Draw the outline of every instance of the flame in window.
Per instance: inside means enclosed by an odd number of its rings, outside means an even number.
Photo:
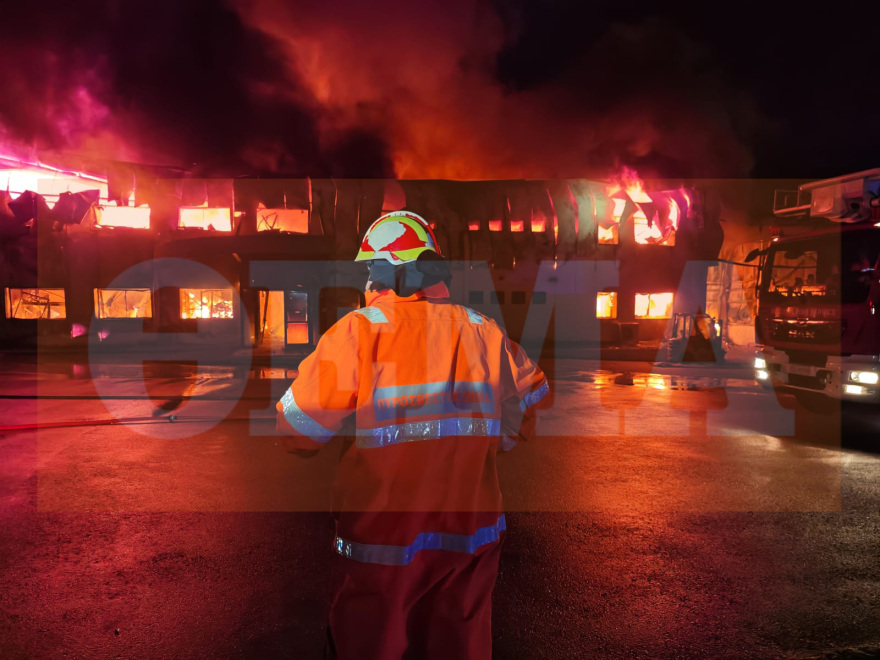
[[[610,319],[617,318],[617,292],[598,292],[597,297],[596,312],[597,318],[603,319]]]
[[[129,197],[129,205],[125,206],[118,205],[114,201],[113,205],[100,205],[96,207],[96,226],[105,227],[125,227],[139,229],[150,229],[150,209],[148,205],[134,206],[134,192]]]
[[[669,318],[672,316],[673,298],[673,292],[662,292],[664,293],[636,294],[635,301],[635,318],[644,319],[649,318],[658,319]]]
[[[180,289],[181,319],[233,319],[233,289]]]
[[[614,225],[606,227],[599,225],[598,242],[601,244],[618,244],[618,226]]]
[[[533,210],[531,218],[531,231],[534,233],[544,233],[546,230],[546,216],[540,211]]]
[[[256,211],[258,231],[269,231],[276,230],[280,231],[307,234],[309,230],[308,224],[309,214],[308,209],[267,208],[260,202]]]
[[[97,209],[96,225],[104,227],[125,227],[139,229],[150,229],[150,208],[146,206],[137,207],[125,206],[99,206]]]
[[[184,207],[179,207],[179,228],[197,228],[209,230],[224,231],[232,231],[231,212],[231,208],[217,208],[204,206]]]
[[[6,288],[6,318],[23,319],[66,319],[66,305],[65,292],[64,288],[38,289],[26,289]]]
[[[620,195],[620,186],[614,186],[608,189],[608,193],[611,198],[612,205],[610,222],[606,220],[598,222],[598,234],[597,239],[599,244],[617,244],[619,240],[619,227],[622,215],[625,211],[627,203],[627,199]],[[619,195],[615,197],[611,195]]]
[[[489,231],[498,232],[502,231],[503,226],[501,220],[490,220],[488,224],[489,227]]]
[[[152,296],[149,288],[138,288],[136,289],[95,289],[95,316],[100,319],[141,318],[152,318]]]
[[[670,246],[675,245],[675,234],[682,211],[675,200],[662,193],[651,195],[646,192],[642,182],[635,171],[625,167],[618,182],[608,187],[607,192],[612,202],[611,219],[599,223],[599,243],[615,244],[619,240],[619,226],[630,202],[636,206],[630,219],[633,225],[634,240],[639,244],[660,244]]]

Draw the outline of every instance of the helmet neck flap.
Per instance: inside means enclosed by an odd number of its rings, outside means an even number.
[[[431,251],[425,251],[420,254],[416,260],[397,265],[383,259],[369,261],[369,281],[367,285],[368,290],[392,289],[398,296],[407,297],[438,283],[442,282],[448,285],[451,280],[451,272],[445,259],[435,252]]]

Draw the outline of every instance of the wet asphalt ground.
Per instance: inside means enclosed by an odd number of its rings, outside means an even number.
[[[812,411],[758,388],[746,369],[652,367],[573,360],[561,360],[552,374],[553,405],[541,411],[538,439],[499,458],[509,522],[494,600],[494,649],[496,658],[767,658],[870,657],[880,646],[880,435],[874,410]],[[283,390],[291,373],[247,373],[221,366],[204,372],[151,370],[143,392],[127,369],[6,361],[0,403],[4,428],[0,435],[0,655],[4,657],[155,658],[274,657],[321,658],[333,526],[327,511],[338,441],[309,461],[285,454],[272,431],[267,404]]]

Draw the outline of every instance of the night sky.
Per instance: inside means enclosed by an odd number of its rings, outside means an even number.
[[[688,7],[636,1],[591,8],[575,0],[557,0],[553,2],[530,1],[505,5],[516,9],[501,10],[523,26],[521,34],[500,53],[498,72],[504,83],[519,87],[544,84],[547,79],[561,74],[599,39],[610,24],[624,24],[656,19],[681,30],[701,51],[699,64],[715,74],[728,91],[743,95],[750,108],[736,115],[738,127],[755,160],[750,175],[763,178],[794,177],[818,178],[880,166],[880,59],[877,4],[867,3],[829,3],[812,10],[808,4],[765,3],[745,4],[694,3]]]
[[[880,130],[876,11],[854,5],[829,5],[823,11],[706,3],[692,9],[638,2],[595,8],[574,0],[499,2],[377,2],[284,3],[279,0],[149,2],[50,2],[39,5],[20,3],[7,9],[0,31],[0,142],[7,152],[78,154],[182,166],[210,176],[273,173],[297,176],[398,176],[408,178],[535,178],[607,176],[626,164],[647,177],[821,178],[880,165]]]

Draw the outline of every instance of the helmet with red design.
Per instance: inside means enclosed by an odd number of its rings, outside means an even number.
[[[355,261],[366,261],[385,260],[396,266],[416,261],[423,252],[431,251],[440,256],[440,251],[434,234],[428,222],[418,214],[408,211],[396,211],[383,215],[372,223],[365,234]]]
[[[396,211],[380,216],[367,230],[355,260],[368,263],[369,269],[368,290],[392,289],[400,295],[410,295],[440,282],[448,283],[452,276],[445,259],[441,255],[435,236],[428,222],[419,215],[409,211]]]

